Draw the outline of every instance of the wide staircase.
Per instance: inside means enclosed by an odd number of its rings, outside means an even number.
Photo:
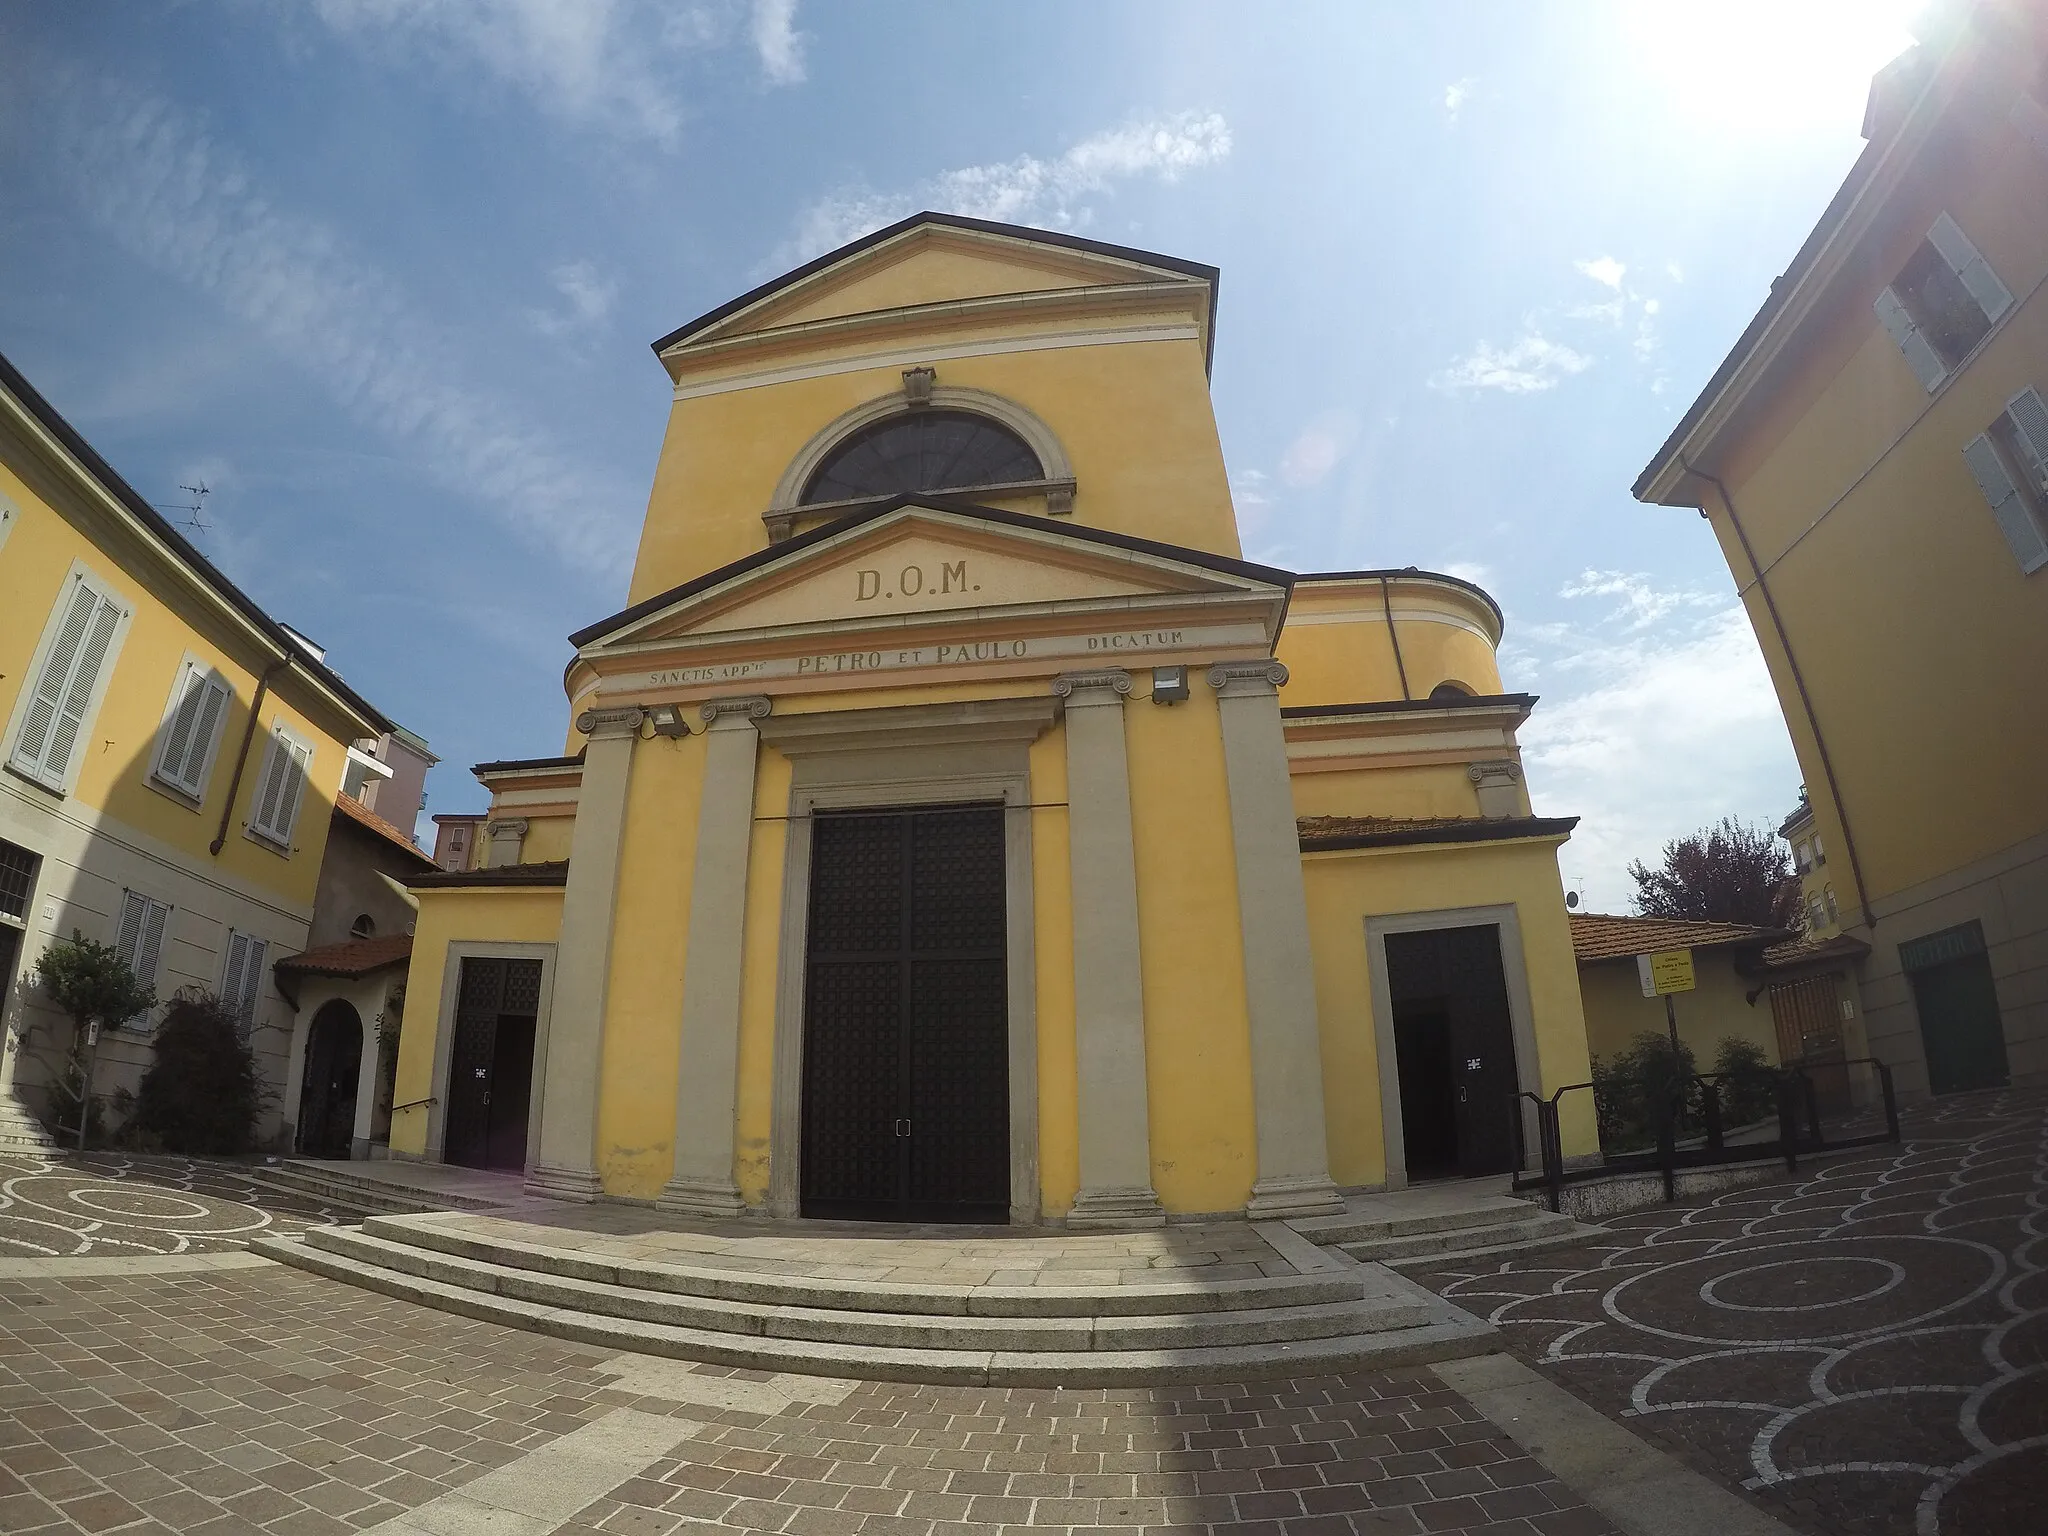
[[[389,1165],[378,1162],[293,1158],[256,1165],[247,1175],[253,1182],[353,1212],[419,1214],[444,1210],[491,1210],[522,1199],[522,1179],[518,1174],[486,1172],[442,1164],[409,1164],[397,1178]]]
[[[1459,1186],[1434,1186],[1394,1194],[1352,1197],[1344,1214],[1294,1220],[1290,1226],[1314,1242],[1338,1250],[1359,1261],[1402,1269],[1431,1267],[1452,1261],[1529,1253],[1579,1244],[1599,1237],[1606,1229],[1542,1209],[1533,1203],[1503,1195],[1476,1195]]]
[[[1117,1283],[1095,1270],[1073,1270],[1073,1283],[921,1283],[803,1274],[803,1265],[739,1264],[728,1254],[706,1254],[702,1262],[622,1257],[564,1241],[531,1241],[532,1225],[465,1216],[367,1217],[359,1227],[316,1227],[296,1239],[258,1239],[251,1247],[291,1265],[443,1310],[604,1347],[777,1372],[975,1385],[1131,1385],[1385,1368],[1482,1353],[1495,1346],[1495,1331],[1384,1268],[1365,1266],[1297,1237],[1267,1246],[1264,1273],[1205,1281],[1179,1269],[1158,1283]],[[1070,1252],[1077,1239],[1054,1235],[1043,1240]]]

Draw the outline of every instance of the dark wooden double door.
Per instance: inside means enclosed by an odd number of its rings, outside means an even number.
[[[444,1155],[447,1162],[479,1168],[518,1170],[525,1166],[542,962],[528,959],[471,957],[461,961],[450,1069]]]
[[[805,992],[802,1092],[801,1210],[809,1218],[1002,1223],[1009,1215],[1009,1107],[1003,808],[998,805],[816,815],[813,827]]]
[[[1497,1174],[1512,1169],[1514,1097],[1519,1084],[1509,1003],[1496,924],[1386,934],[1384,943],[1395,1037],[1406,1168],[1410,1179]]]

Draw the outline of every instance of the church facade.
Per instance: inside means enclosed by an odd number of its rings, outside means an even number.
[[[1243,559],[1208,389],[1218,274],[1199,264],[1047,233],[927,213],[867,237],[732,301],[655,344],[675,394],[626,607],[572,636],[564,752],[478,765],[493,802],[469,866],[414,878],[419,909],[394,1097],[392,1155],[522,1169],[536,1193],[640,1199],[691,1214],[1120,1226],[1221,1211],[1286,1217],[1337,1210],[1341,1191],[1511,1166],[1519,1102],[1589,1076],[1578,983],[1556,858],[1573,822],[1531,814],[1515,736],[1536,701],[1501,686],[1499,608],[1470,582],[1411,569],[1297,574]],[[1593,1150],[1591,1116],[1567,1121],[1567,1153]]]

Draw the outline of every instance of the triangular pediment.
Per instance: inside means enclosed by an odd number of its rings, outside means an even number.
[[[1205,293],[1213,287],[1214,270],[1196,264],[1057,234],[940,215],[920,215],[826,255],[751,292],[655,344],[664,356],[711,344],[820,321],[1016,295],[1148,285],[1182,285]]]
[[[586,654],[688,640],[876,626],[902,627],[971,614],[994,621],[1024,612],[1141,610],[1162,601],[1231,595],[1284,601],[1286,576],[1257,566],[982,509],[964,510],[908,502],[846,526],[827,529],[641,605],[576,637]]]

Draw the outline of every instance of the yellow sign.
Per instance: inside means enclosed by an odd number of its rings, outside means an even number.
[[[1640,982],[1644,996],[1658,996],[1694,990],[1696,985],[1691,949],[1676,949],[1637,956]]]

